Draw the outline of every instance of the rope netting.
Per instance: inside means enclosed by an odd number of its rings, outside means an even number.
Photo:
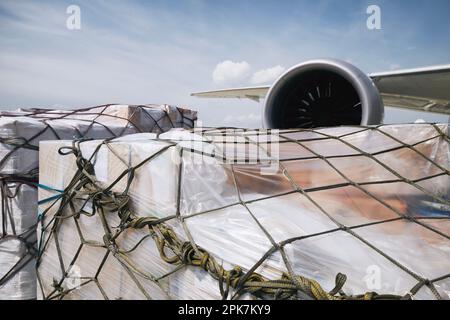
[[[0,187],[1,191],[0,236],[0,253],[5,254],[0,257],[0,298],[23,298],[23,290],[30,291],[24,298],[31,298],[35,297],[33,290],[24,288],[19,284],[22,280],[15,278],[18,282],[8,288],[8,281],[15,277],[25,266],[35,269],[33,263],[37,254],[36,244],[37,208],[37,188],[41,187],[38,182],[39,141],[44,140],[75,139],[92,139],[115,138],[131,133],[154,132],[159,133],[167,131],[172,128],[192,128],[196,119],[196,112],[190,110],[167,105],[116,105],[110,104],[99,106],[73,110],[27,109],[0,112]],[[34,281],[31,275],[29,282]],[[28,282],[26,286],[31,287]]]
[[[348,127],[330,129],[280,130],[275,141],[267,141],[270,130],[244,130],[232,133],[233,142],[226,141],[232,129],[207,129],[187,135],[189,139],[162,135],[133,141],[145,144],[151,151],[132,160],[133,140],[76,141],[58,147],[60,166],[65,171],[72,165],[74,173],[60,192],[43,190],[41,195],[39,255],[37,271],[41,297],[45,299],[79,298],[108,299],[210,297],[205,292],[216,289],[221,298],[302,299],[416,299],[425,290],[436,299],[446,298],[450,276],[448,253],[450,222],[450,202],[449,141],[445,126],[424,124],[405,126]],[[380,265],[386,276],[396,273],[407,279],[406,290],[379,288],[381,293],[371,290],[349,293],[345,286],[349,281],[359,289],[363,280],[346,276],[339,268],[351,269],[361,267],[345,261],[352,253],[365,254]],[[172,189],[174,206],[167,208],[142,198],[141,194],[157,192],[144,185],[157,178],[149,176],[148,170],[162,170],[161,157],[178,158],[175,185]],[[213,180],[215,175],[202,169],[216,165],[227,172],[227,180],[218,181],[202,198],[192,197],[191,189],[209,174]],[[313,272],[306,272],[308,264],[321,254],[317,249],[327,236],[337,243],[336,253],[315,261]],[[239,257],[246,255],[246,247],[264,241],[268,244],[261,255],[250,263]],[[211,278],[215,283],[207,282],[207,288],[187,282],[182,272],[194,271],[189,277]],[[108,160],[110,178],[100,178],[98,163],[105,160],[105,151],[113,160]],[[256,171],[275,161],[279,172],[272,175],[261,175]],[[196,168],[199,177],[195,178],[187,162],[195,156],[202,156],[202,162]],[[208,152],[186,144],[187,140],[197,140],[200,133],[200,143],[212,146]],[[213,246],[214,233],[228,228],[234,230]],[[289,221],[277,230],[274,221],[282,221],[288,212],[295,228],[288,230]],[[335,284],[325,281],[321,269],[333,271]],[[209,202],[214,196],[215,190],[228,201]],[[364,161],[369,163],[370,171],[356,174]],[[409,239],[421,240],[418,251],[408,243]],[[294,201],[293,205],[271,205],[271,201]],[[319,220],[326,228],[314,228],[307,225]],[[226,184],[233,194],[217,191]],[[162,179],[155,182],[162,190],[167,181]],[[318,244],[312,252],[306,252],[312,242]],[[248,154],[251,146],[257,149],[256,156]],[[174,282],[179,290],[187,289],[183,294],[175,293]],[[352,243],[348,248],[339,248],[339,243]],[[397,239],[408,233],[410,237],[403,242]],[[184,186],[191,179],[195,185]],[[359,209],[357,218],[351,211]],[[112,165],[114,160],[122,166]],[[244,261],[242,266],[234,261]]]

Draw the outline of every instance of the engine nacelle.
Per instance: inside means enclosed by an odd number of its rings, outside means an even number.
[[[360,70],[347,62],[331,59],[320,59],[306,62],[293,67],[279,77],[270,89],[266,98],[263,118],[265,128],[304,128],[325,127],[345,125],[373,125],[382,123],[384,112],[384,107],[378,90],[370,78]]]

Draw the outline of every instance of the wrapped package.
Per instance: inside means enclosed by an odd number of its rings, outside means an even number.
[[[20,110],[9,112],[0,112],[0,182],[1,190],[0,199],[2,204],[0,218],[0,299],[36,299],[36,276],[35,271],[37,207],[38,170],[39,162],[39,141],[61,139],[110,139],[132,133],[147,132],[161,133],[175,127],[182,128],[193,128],[197,112],[168,105],[144,105],[140,106],[126,105],[105,105],[96,107],[76,110],[56,110],[38,109]]]
[[[450,295],[450,141],[447,135],[448,125],[413,124],[372,127],[344,127],[310,130],[234,130],[230,129],[172,130],[163,134],[136,134],[116,139],[79,142],[63,141],[48,141],[40,143],[40,184],[46,187],[39,190],[38,296],[42,299],[216,299],[224,298],[259,299],[387,299],[395,298],[448,299]]]

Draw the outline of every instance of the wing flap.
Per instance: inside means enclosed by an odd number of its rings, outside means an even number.
[[[379,73],[369,75],[377,86],[382,96],[385,105],[388,106],[431,112],[450,114],[450,65],[443,65],[430,67]]]
[[[192,93],[191,96],[201,97],[206,98],[235,98],[250,99],[259,102],[260,98],[264,98],[271,86],[261,86],[259,87],[254,87],[236,88],[226,89],[211,91]]]

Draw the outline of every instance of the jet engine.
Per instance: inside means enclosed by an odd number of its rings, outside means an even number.
[[[266,97],[263,119],[265,128],[306,128],[325,127],[345,125],[372,125],[381,123],[384,115],[384,106],[380,95],[375,85],[367,75],[353,65],[343,61],[328,59],[320,59],[306,62],[293,67],[280,76],[270,89]]]

